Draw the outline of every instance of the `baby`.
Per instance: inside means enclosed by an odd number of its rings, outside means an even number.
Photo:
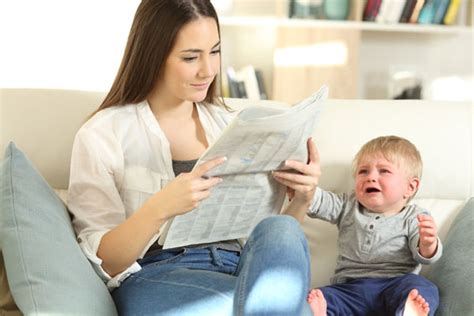
[[[434,221],[427,211],[413,204],[407,204],[418,190],[422,171],[422,163],[420,155],[415,146],[407,140],[396,136],[387,136],[373,139],[364,145],[356,155],[353,162],[353,175],[355,179],[355,191],[351,194],[339,194],[317,189],[313,205],[308,213],[310,217],[324,220],[337,225],[339,230],[338,241],[338,256],[335,274],[331,281],[332,285],[310,290],[307,298],[314,315],[434,315],[439,302],[438,288],[431,282],[418,274],[421,269],[421,264],[431,264],[438,260],[442,253],[442,246],[437,234],[437,229]]]

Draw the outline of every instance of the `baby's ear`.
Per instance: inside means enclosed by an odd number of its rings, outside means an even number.
[[[406,198],[409,198],[415,195],[418,190],[420,182],[420,179],[417,177],[412,177],[409,181],[405,194]]]

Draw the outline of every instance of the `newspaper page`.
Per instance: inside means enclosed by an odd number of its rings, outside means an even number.
[[[319,91],[292,107],[272,106],[253,106],[244,108],[224,130],[221,136],[206,151],[196,164],[196,166],[214,158],[226,156],[227,161],[211,170],[206,176],[218,176],[224,180],[211,189],[211,195],[200,203],[198,207],[187,213],[175,217],[169,221],[160,240],[164,249],[189,245],[243,238],[247,238],[255,226],[266,217],[280,213],[286,194],[286,187],[275,181],[270,171],[282,169],[285,160],[307,161],[307,139],[311,136],[322,108],[322,101],[327,98],[328,88],[324,85]]]

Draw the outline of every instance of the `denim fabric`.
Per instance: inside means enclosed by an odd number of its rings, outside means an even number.
[[[235,252],[219,249],[214,246],[203,248],[185,248],[165,250],[155,255],[150,255],[139,262],[143,269],[129,277],[112,294],[120,315],[289,315],[311,314],[305,299],[310,285],[310,265],[308,249],[304,235],[297,221],[288,216],[274,216],[264,220],[256,226],[241,254]]]
[[[357,279],[349,282],[323,287],[321,289],[327,302],[327,316],[334,316],[338,315],[349,316],[354,315],[367,316],[391,315],[402,316],[404,307],[408,294],[411,290],[416,288],[430,305],[430,311],[429,316],[434,315],[439,303],[439,295],[437,287],[427,279],[419,275],[409,273],[398,277],[384,278],[367,278]]]

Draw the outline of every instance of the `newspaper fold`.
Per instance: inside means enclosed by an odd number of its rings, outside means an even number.
[[[198,207],[188,213],[174,217],[168,224],[159,240],[164,249],[189,245],[243,238],[247,238],[254,227],[266,217],[280,213],[286,194],[286,188],[272,178],[271,171],[282,169],[285,160],[307,161],[307,139],[311,136],[322,108],[322,101],[327,98],[328,88],[324,85],[318,92],[291,107],[273,106],[251,106],[243,109],[225,129],[215,143],[211,145],[197,162],[196,166],[214,158],[226,156],[227,162],[211,170],[206,176],[218,176],[224,181],[212,188],[210,197],[202,201]]]

